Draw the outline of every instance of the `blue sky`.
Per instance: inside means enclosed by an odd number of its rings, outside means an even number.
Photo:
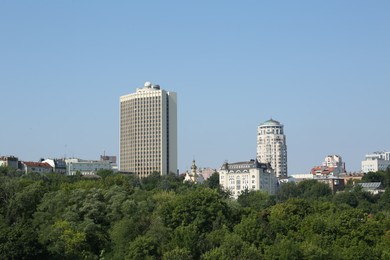
[[[309,172],[311,167],[321,163],[327,154],[340,154],[343,158],[349,171],[359,170],[361,161],[366,153],[390,149],[388,106],[390,88],[390,1],[132,1],[4,1],[0,2],[0,106],[2,118],[0,125],[0,155],[17,155],[22,160],[37,160],[42,157],[73,156],[88,159],[98,159],[103,152],[119,156],[119,96],[133,92],[147,80],[178,93],[179,166],[181,173],[191,166],[194,157],[198,166],[218,167],[226,160],[233,162],[255,158],[257,126],[271,117],[284,124],[287,138],[289,174]]]

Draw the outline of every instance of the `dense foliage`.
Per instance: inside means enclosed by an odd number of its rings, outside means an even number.
[[[326,185],[315,181],[305,181],[298,184],[290,183],[281,186],[280,191],[275,197],[256,191],[245,192],[236,200],[229,199],[229,195],[217,185],[218,176],[214,176],[203,185],[184,184],[181,178],[171,175],[162,177],[156,174],[141,180],[134,177],[105,171],[99,173],[100,178],[88,179],[78,176],[69,177],[56,174],[31,174],[20,176],[2,166],[0,173],[0,259],[390,259],[390,187],[381,195],[372,195],[356,188],[334,195]],[[375,180],[379,178],[387,186],[387,172],[373,173],[366,178]]]

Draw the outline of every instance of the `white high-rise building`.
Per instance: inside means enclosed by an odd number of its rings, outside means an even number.
[[[283,125],[279,122],[275,120],[271,119],[262,123],[258,126],[257,143],[257,160],[261,163],[269,163],[277,176],[282,178],[287,177],[287,152],[286,137],[284,133]]]
[[[153,85],[149,82],[146,82],[143,88],[138,88],[135,93],[125,95],[120,97],[120,171],[136,173],[139,177],[145,177],[154,172],[159,172],[162,176],[171,173],[177,173],[177,96],[175,92],[168,92],[160,88],[160,85]]]
[[[329,156],[325,157],[324,162],[321,164],[324,166],[336,168],[337,167],[341,169],[345,172],[345,162],[342,161],[342,157],[339,155],[327,155]]]

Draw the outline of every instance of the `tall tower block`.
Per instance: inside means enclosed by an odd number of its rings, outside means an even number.
[[[282,178],[287,176],[287,152],[286,137],[284,134],[284,126],[278,121],[271,119],[262,123],[258,126],[257,141],[257,160],[261,163],[269,163],[274,171],[276,176]]]
[[[171,173],[177,173],[177,94],[174,92],[169,92],[161,89],[159,85],[153,85],[149,82],[146,82],[143,88],[138,88],[135,93],[128,94],[120,97],[120,171],[136,173],[139,177],[145,177],[154,172],[159,172],[162,176]]]

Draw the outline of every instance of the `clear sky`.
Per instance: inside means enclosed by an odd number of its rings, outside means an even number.
[[[178,93],[179,168],[181,173],[191,166],[194,157],[198,166],[218,168],[226,160],[233,162],[255,158],[257,126],[271,117],[284,125],[287,138],[289,174],[309,172],[312,166],[320,164],[327,154],[341,154],[349,171],[359,170],[361,161],[368,152],[390,149],[388,101],[390,97],[390,1],[342,1],[107,1],[21,1],[1,0],[0,5],[0,155],[16,155],[22,160],[38,160],[42,157],[74,156],[86,159],[98,159],[101,153],[119,156],[119,96],[133,92],[147,80]]]

